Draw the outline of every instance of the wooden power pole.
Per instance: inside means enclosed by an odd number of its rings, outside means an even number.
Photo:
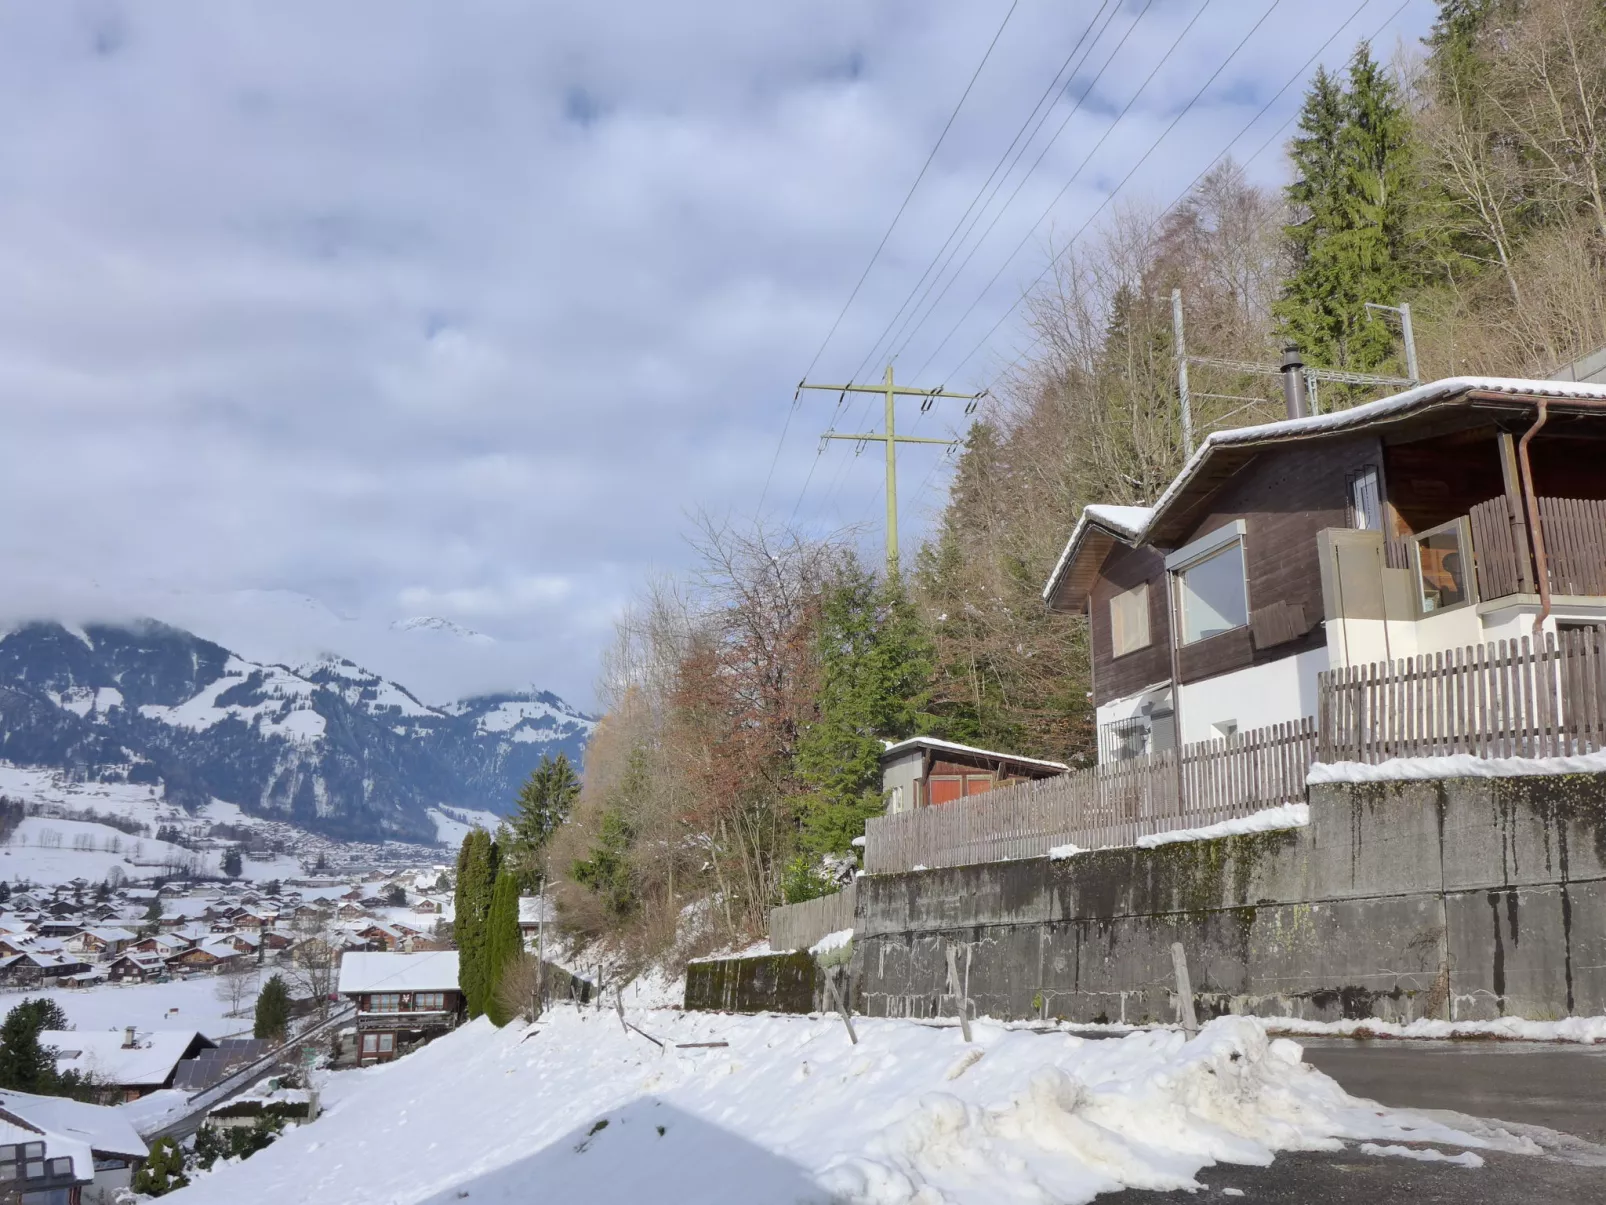
[[[959,441],[896,434],[895,403],[898,396],[920,397],[925,411],[935,399],[955,399],[967,402],[966,413],[971,413],[985,393],[969,394],[952,393],[941,388],[926,390],[895,384],[893,367],[889,364],[885,372],[884,382],[878,385],[859,385],[851,383],[845,385],[800,383],[798,388],[845,394],[849,392],[880,394],[884,397],[884,432],[845,434],[827,431],[821,438],[861,442],[883,442],[885,449],[886,500],[886,555],[889,574],[897,574],[899,554],[896,479],[896,446],[901,443],[953,446]]]

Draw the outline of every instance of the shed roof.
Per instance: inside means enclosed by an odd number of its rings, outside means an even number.
[[[342,994],[377,991],[433,991],[458,990],[458,952],[453,950],[417,953],[392,953],[349,951],[342,953],[338,989]]]
[[[917,736],[887,746],[880,756],[883,762],[915,749],[927,749],[940,752],[949,752],[982,757],[1063,772],[1069,770],[1069,766],[1063,763],[1028,757],[1001,751],[984,749],[925,736]]]

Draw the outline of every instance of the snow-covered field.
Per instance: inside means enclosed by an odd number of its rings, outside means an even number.
[[[1106,1041],[977,1025],[969,1046],[956,1030],[897,1020],[857,1019],[859,1043],[851,1046],[840,1019],[633,1011],[627,1017],[665,1045],[624,1029],[613,1012],[567,1007],[529,1029],[518,1022],[499,1032],[482,1019],[387,1067],[333,1074],[322,1088],[326,1114],[242,1164],[224,1167],[171,1198],[175,1205],[402,1205],[535,1200],[717,1205],[853,1202],[908,1205],[1082,1202],[1124,1185],[1157,1189],[1198,1187],[1212,1162],[1267,1164],[1278,1150],[1337,1150],[1345,1140],[1539,1151],[1530,1141],[1483,1127],[1474,1133],[1349,1097],[1333,1080],[1301,1062],[1300,1047],[1246,1018],[1219,1018],[1190,1042],[1175,1032],[1146,1032]]]
[[[226,1017],[228,1005],[217,996],[221,981],[215,976],[161,983],[121,985],[104,984],[84,989],[49,988],[0,993],[0,1018],[24,998],[48,997],[61,1004],[73,1028],[81,1030],[111,1030],[133,1025],[140,1029],[195,1029],[214,1039],[250,1031],[253,1017]],[[245,998],[248,1011],[253,1006],[254,991]]]
[[[494,833],[504,819],[489,811],[456,808],[444,809],[429,809],[429,815],[436,827],[437,840],[455,851],[460,847],[464,838],[476,825]]]

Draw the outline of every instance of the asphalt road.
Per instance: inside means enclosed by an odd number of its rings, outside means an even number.
[[[1100,1198],[1100,1204],[1149,1205],[1157,1201],[1258,1202],[1267,1205],[1471,1205],[1602,1205],[1606,1200],[1606,1049],[1539,1043],[1371,1041],[1300,1039],[1308,1062],[1332,1076],[1352,1094],[1397,1107],[1452,1111],[1523,1126],[1537,1126],[1572,1138],[1555,1140],[1528,1133],[1549,1149],[1541,1157],[1482,1152],[1484,1167],[1472,1168],[1362,1153],[1356,1146],[1339,1153],[1282,1153],[1266,1168],[1219,1165],[1199,1173],[1204,1192],[1153,1193],[1129,1191]]]

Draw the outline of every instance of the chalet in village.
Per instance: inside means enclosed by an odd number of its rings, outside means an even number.
[[[1452,377],[1344,411],[1308,416],[1293,391],[1287,420],[1211,434],[1152,507],[1088,505],[1043,591],[1049,606],[1089,616],[1100,763],[1106,764],[1316,715],[1320,672],[1563,632],[1606,622],[1606,384]]]

